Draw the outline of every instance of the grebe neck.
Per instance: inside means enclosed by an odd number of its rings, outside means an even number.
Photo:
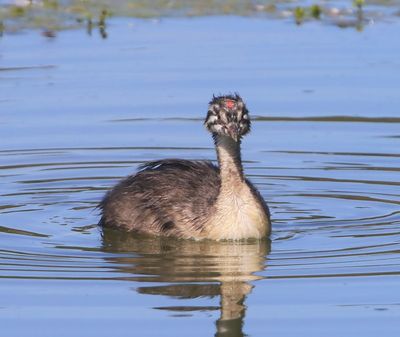
[[[221,181],[221,185],[223,189],[227,188],[231,189],[236,186],[241,185],[244,181],[243,169],[241,159],[240,144],[240,140],[236,141],[230,137],[221,135],[215,135],[214,138],[217,154],[220,171]]]

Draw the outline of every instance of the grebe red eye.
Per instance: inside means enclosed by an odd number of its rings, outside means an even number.
[[[225,106],[229,109],[230,109],[234,108],[235,104],[235,102],[231,100],[226,100],[225,102]]]

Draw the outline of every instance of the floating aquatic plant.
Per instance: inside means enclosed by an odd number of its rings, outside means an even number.
[[[306,13],[305,9],[302,7],[296,7],[294,11],[294,15],[296,23],[297,24],[299,25],[304,21]]]
[[[310,8],[310,13],[312,17],[316,19],[320,19],[320,18],[322,11],[320,6],[318,5],[312,5]]]
[[[359,9],[361,10],[365,3],[365,0],[353,0],[353,5]]]
[[[22,17],[27,13],[27,9],[26,8],[21,6],[13,5],[8,8],[8,15],[13,18]]]
[[[191,0],[138,0],[134,1],[122,0],[28,0],[25,1],[20,0],[12,4],[0,5],[0,19],[3,23],[3,32],[35,28],[51,30],[69,29],[79,27],[86,28],[89,33],[93,27],[106,30],[106,22],[111,15],[115,17],[153,18],[162,17],[180,17],[213,15],[266,16],[264,17],[286,18],[292,15],[297,25],[312,19],[323,20],[329,23],[336,24],[335,20],[329,19],[335,15],[346,18],[354,16],[354,12],[348,8],[352,4],[351,0],[346,0],[348,5],[342,9],[330,6],[326,2],[308,5],[306,0],[298,0],[295,8],[292,0],[255,0],[251,1],[245,0],[207,0],[203,1]],[[352,0],[354,6],[358,9],[357,13],[358,17],[370,15],[375,12],[365,12],[365,0]],[[389,7],[381,5],[385,10]]]

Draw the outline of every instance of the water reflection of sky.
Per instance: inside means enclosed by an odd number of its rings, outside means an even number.
[[[0,239],[1,325],[8,337],[36,333],[41,336],[82,336],[92,332],[99,336],[122,336],[133,331],[153,335],[210,335],[225,331],[254,336],[274,335],[343,336],[350,334],[397,336],[399,307],[398,282],[399,269],[398,116],[398,47],[390,36],[399,30],[399,23],[379,23],[360,32],[312,23],[299,27],[287,22],[252,18],[217,17],[189,19],[167,19],[157,22],[127,19],[110,21],[107,40],[78,30],[61,32],[51,41],[34,32],[3,36],[1,42],[0,101]],[[211,94],[238,90],[246,100],[252,115],[257,117],[251,134],[243,141],[244,168],[271,206],[274,222],[271,247],[251,245],[234,254],[230,245],[173,242],[101,235],[96,226],[98,215],[93,209],[107,188],[146,160],[168,157],[215,159],[212,141],[201,124]],[[221,323],[223,299],[231,315],[230,324]]]
[[[192,117],[201,118],[204,107],[212,93],[239,91],[248,102],[253,115],[282,117],[331,116],[394,117],[398,114],[399,99],[397,93],[399,70],[398,60],[392,56],[400,54],[399,47],[391,37],[400,26],[394,23],[376,25],[361,33],[310,24],[299,29],[276,21],[227,17],[173,20],[166,20],[159,23],[135,20],[116,21],[107,42],[96,36],[89,37],[74,31],[63,32],[55,41],[49,42],[33,33],[2,38],[2,67],[34,67],[23,71],[1,71],[1,94],[4,135],[17,125],[22,136],[36,134],[35,142],[39,143],[47,124],[51,124],[54,144],[62,144],[62,138],[85,129],[86,135],[81,133],[82,141],[91,143],[89,134],[105,127],[109,132],[101,132],[105,145],[116,142],[118,136],[112,133],[113,127],[122,127],[123,123],[117,126],[109,121],[123,119],[177,117]],[[5,142],[15,142],[16,138],[6,137]],[[164,131],[159,129],[157,137],[162,137]],[[382,126],[370,124],[371,130]],[[202,131],[195,123],[196,134]]]

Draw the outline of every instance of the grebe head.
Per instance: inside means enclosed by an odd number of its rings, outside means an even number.
[[[235,94],[236,95],[214,96],[209,105],[207,116],[204,124],[208,130],[212,133],[214,137],[223,136],[228,136],[237,142],[243,136],[250,131],[250,120],[247,108],[239,95]]]

